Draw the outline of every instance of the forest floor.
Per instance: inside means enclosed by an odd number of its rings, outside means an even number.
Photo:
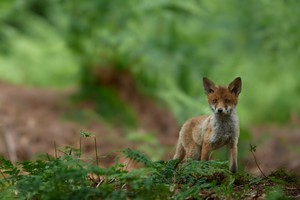
[[[0,83],[0,115],[1,119],[0,140],[0,152],[13,161],[20,161],[34,158],[34,155],[41,152],[47,153],[54,156],[56,147],[60,147],[68,145],[79,147],[80,130],[92,132],[96,135],[101,164],[107,166],[112,164],[117,154],[116,150],[129,147],[134,148],[139,146],[139,142],[126,139],[128,131],[120,126],[113,126],[100,118],[90,118],[89,122],[70,119],[66,113],[73,113],[74,110],[83,110],[88,113],[93,111],[94,107],[90,102],[76,103],[71,102],[70,98],[77,90],[59,91],[48,89],[41,89],[12,85],[5,83]],[[300,161],[299,157],[300,151],[299,147],[300,141],[300,126],[297,120],[283,126],[267,125],[253,127],[249,130],[257,147],[255,154],[261,169],[267,174],[276,169],[283,167],[300,175]],[[156,148],[162,147],[165,149],[163,159],[171,159],[174,152],[179,127],[175,120],[170,113],[163,108],[156,105],[145,98],[137,97],[134,100],[125,98],[125,101],[131,102],[133,109],[137,114],[139,120],[137,126],[138,134],[154,133],[158,141],[158,145],[154,146],[151,152],[155,152]],[[249,156],[243,161],[247,170],[254,174],[260,174],[252,156],[249,151]],[[88,155],[94,155],[94,141],[90,137],[82,141],[83,151]]]

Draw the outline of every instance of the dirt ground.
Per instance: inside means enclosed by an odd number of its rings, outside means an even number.
[[[0,153],[15,162],[33,158],[36,153],[43,152],[55,156],[55,149],[67,145],[74,146],[79,148],[79,136],[80,130],[85,130],[93,132],[97,139],[97,145],[101,159],[101,164],[108,165],[113,163],[116,155],[115,150],[130,147],[135,147],[136,143],[123,140],[126,131],[119,127],[113,127],[101,120],[93,120],[88,123],[81,123],[65,118],[65,114],[75,109],[82,109],[84,106],[87,109],[93,109],[88,103],[77,105],[70,103],[69,97],[77,90],[59,91],[47,89],[40,89],[10,85],[5,83],[0,83]],[[258,146],[255,154],[258,162],[262,170],[267,174],[280,167],[285,167],[289,170],[300,174],[300,151],[299,147],[300,141],[300,123],[295,122],[281,127],[275,126],[266,126],[254,127],[250,130],[254,143]],[[165,154],[164,159],[170,159],[171,158],[175,148],[179,127],[175,120],[169,112],[155,104],[146,98],[138,95],[121,93],[119,95],[124,101],[129,103],[137,114],[139,120],[138,127],[141,133],[154,132],[161,145],[168,150]],[[94,150],[94,141],[91,137],[83,140],[82,145],[85,153],[93,156]],[[258,169],[251,154],[244,160],[246,168],[251,172],[260,175]]]
[[[284,126],[272,125],[256,127],[253,127],[250,131],[253,138],[253,143],[257,146],[255,154],[258,163],[260,167],[264,173],[268,174],[275,170],[279,168],[285,168],[289,171],[295,172],[300,175],[300,129],[299,125],[300,123],[297,119],[298,123],[294,123],[295,121]],[[258,168],[255,163],[252,155],[249,155],[245,160],[246,168],[250,171],[255,174],[261,174]]]
[[[0,131],[0,152],[13,161],[20,161],[28,159],[32,159],[35,154],[42,152],[54,156],[56,152],[60,153],[59,147],[72,146],[79,148],[80,134],[81,130],[91,132],[97,137],[97,145],[103,165],[114,163],[113,159],[116,155],[115,151],[124,148],[133,148],[137,145],[136,142],[129,142],[123,138],[128,130],[118,126],[114,127],[103,120],[98,120],[94,119],[87,123],[82,123],[66,118],[66,114],[76,110],[92,110],[93,106],[91,102],[86,102],[75,104],[70,102],[70,96],[76,92],[76,90],[62,91],[15,86],[4,83],[0,83],[0,114],[1,118]],[[131,101],[133,110],[137,113],[138,119],[138,129],[141,134],[145,134],[149,132],[155,133],[158,140],[164,147],[172,149],[172,145],[176,143],[176,136],[179,129],[175,120],[170,113],[147,100],[142,100],[137,96],[132,95],[124,98],[124,101]],[[87,156],[91,156],[95,153],[94,142],[93,138],[83,138],[82,143],[83,153]],[[165,157],[171,157],[173,151],[168,151]]]

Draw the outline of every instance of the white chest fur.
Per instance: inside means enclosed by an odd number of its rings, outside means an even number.
[[[234,110],[231,114],[227,115],[213,114],[212,119],[212,134],[210,138],[211,143],[220,146],[227,144],[236,144],[239,136],[239,124],[237,115],[235,111]]]

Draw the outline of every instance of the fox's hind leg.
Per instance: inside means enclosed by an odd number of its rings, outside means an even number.
[[[174,159],[178,159],[180,163],[182,161],[186,153],[184,148],[180,142],[181,141],[178,141],[176,149],[176,152],[173,158]]]

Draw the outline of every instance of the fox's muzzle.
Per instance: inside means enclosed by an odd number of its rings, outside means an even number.
[[[222,107],[218,107],[212,106],[212,109],[214,113],[219,114],[223,114],[221,113],[226,114],[227,114],[231,112],[232,109],[231,106],[226,107],[228,108]]]

